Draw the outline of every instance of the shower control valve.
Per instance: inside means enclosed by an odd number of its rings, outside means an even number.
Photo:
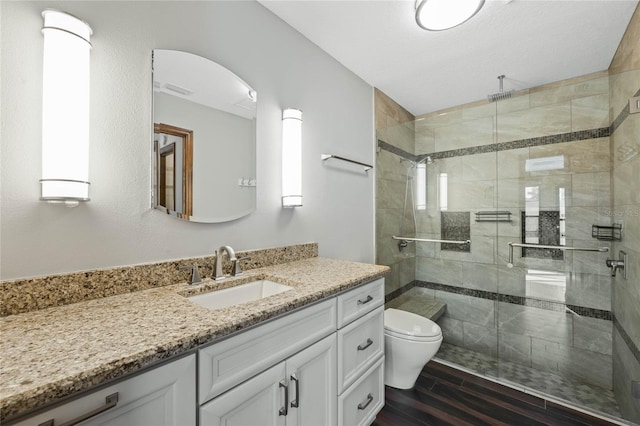
[[[606,266],[611,268],[611,276],[616,277],[618,268],[622,271],[622,275],[624,279],[627,279],[627,272],[625,268],[625,265],[627,261],[627,253],[621,250],[619,253],[619,260],[609,259],[606,260]]]

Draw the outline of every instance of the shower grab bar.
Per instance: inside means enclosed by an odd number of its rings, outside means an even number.
[[[589,248],[572,247],[564,246],[545,245],[539,244],[523,243],[519,243],[509,242],[509,259],[507,265],[508,269],[513,267],[513,247],[537,248],[548,249],[553,249],[567,251],[574,251],[597,252],[609,252],[609,247]]]
[[[440,243],[463,244],[470,244],[472,240],[465,240],[461,241],[451,240],[430,239],[416,238],[404,237],[392,236],[392,239],[397,240],[406,241],[427,242]]]
[[[373,169],[373,166],[368,164],[353,160],[332,154],[322,154],[321,157],[321,161],[325,161],[332,158],[354,164],[364,167],[364,171],[366,172],[371,169]]]

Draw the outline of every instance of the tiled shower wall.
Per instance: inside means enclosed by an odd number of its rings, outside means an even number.
[[[414,153],[414,116],[377,89],[375,89],[375,113],[377,138],[390,145],[388,150],[379,150],[376,159],[376,263],[389,266],[391,270],[386,276],[384,291],[388,294],[415,280],[415,247],[412,243],[401,252],[398,250],[397,241],[391,239],[393,235],[399,235],[401,230],[412,237],[415,233],[412,209],[409,203],[403,218],[403,208],[405,196],[405,188],[409,163],[399,161],[407,157],[412,158]]]
[[[619,273],[613,282],[613,293],[612,308],[614,324],[613,339],[613,388],[624,418],[640,424],[640,399],[631,397],[631,381],[640,381],[640,288],[640,113],[629,115],[629,97],[640,95],[640,6],[634,15],[609,69],[610,75],[610,118],[613,123],[611,151],[612,163],[612,221],[624,223],[623,240],[613,245],[612,257],[617,257],[620,249],[628,254],[627,279],[622,278]]]
[[[560,207],[559,190],[563,187],[567,221],[566,246],[599,247],[610,245],[591,238],[591,224],[609,224],[610,194],[609,127],[609,77],[603,72],[526,91],[509,100],[468,105],[416,118],[416,154],[431,153],[436,162],[428,167],[428,209],[418,212],[418,237],[438,238],[441,233],[438,175],[448,173],[448,212],[471,211],[471,253],[442,250],[438,244],[421,244],[416,247],[417,283],[432,290],[433,296],[447,303],[446,313],[439,322],[445,334],[445,341],[493,356],[611,388],[610,279],[605,265],[606,253],[566,252],[562,260],[527,258],[524,263],[517,248],[514,268],[507,268],[508,242],[521,242],[521,211],[525,209],[525,187],[539,187],[539,209],[557,211]],[[565,302],[590,314],[580,317],[565,313],[563,304],[530,303],[531,291],[527,285],[527,271],[533,268],[558,272],[566,281]],[[525,160],[564,155],[565,167],[560,170],[525,172]],[[511,222],[476,222],[474,212],[496,210],[511,211]]]

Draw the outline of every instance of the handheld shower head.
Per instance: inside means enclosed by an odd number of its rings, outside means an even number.
[[[505,77],[505,75],[501,75],[497,77],[499,80],[499,92],[492,94],[488,95],[488,100],[491,102],[496,102],[502,100],[511,98],[515,92],[515,90],[506,91],[506,93],[503,89],[503,80]]]

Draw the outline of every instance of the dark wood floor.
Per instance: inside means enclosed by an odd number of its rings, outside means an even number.
[[[611,423],[522,392],[512,389],[436,362],[431,360],[423,370],[414,388],[410,390],[400,390],[387,387],[385,392],[386,400],[385,406],[376,419],[374,426],[451,425],[459,426],[467,425],[611,425]]]

